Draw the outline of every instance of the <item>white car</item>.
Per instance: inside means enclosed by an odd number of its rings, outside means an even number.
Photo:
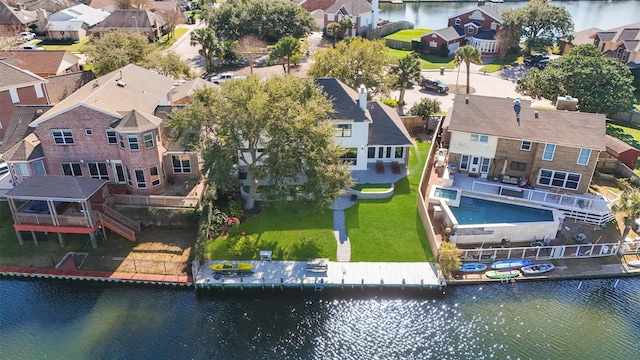
[[[34,39],[35,38],[35,34],[31,32],[21,32],[20,35],[24,41],[29,41]]]
[[[23,50],[45,50],[44,48],[36,45],[25,45],[21,48],[23,48]]]

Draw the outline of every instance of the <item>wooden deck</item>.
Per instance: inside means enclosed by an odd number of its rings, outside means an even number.
[[[437,269],[434,263],[403,263],[327,262],[326,272],[319,272],[313,267],[309,268],[307,262],[299,261],[241,261],[253,264],[253,271],[245,274],[232,276],[228,275],[220,276],[213,271],[210,266],[223,261],[208,261],[203,263],[195,277],[195,285],[199,288],[253,287],[274,288],[306,287],[321,290],[325,287],[341,288],[390,287],[406,288],[437,288],[447,285],[439,278]]]

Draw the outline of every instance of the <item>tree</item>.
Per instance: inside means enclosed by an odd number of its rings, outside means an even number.
[[[341,31],[341,27],[339,23],[333,22],[327,26],[326,31],[328,35],[332,36],[333,40],[332,43],[333,47],[335,47],[337,38]]]
[[[498,29],[495,35],[495,40],[498,45],[498,55],[504,60],[509,51],[509,49],[518,44],[518,40],[516,32],[512,29],[503,26]]]
[[[371,94],[387,94],[392,84],[386,69],[388,62],[388,50],[383,39],[373,41],[361,38],[353,38],[349,41],[340,41],[335,48],[330,48],[317,51],[314,56],[314,60],[307,73],[310,77],[335,77],[353,89],[358,88],[360,84],[364,84]]]
[[[188,79],[193,78],[190,64],[173,51],[168,51],[163,53],[159,51],[152,52],[143,66],[146,68],[155,70],[162,75],[176,79]]]
[[[610,115],[630,109],[635,102],[633,82],[633,76],[629,68],[611,58],[604,56],[594,45],[587,44],[574,47],[570,52],[557,59],[553,60],[543,70],[533,69],[525,73],[516,88],[517,92],[536,98],[543,98],[555,102],[559,96],[569,95],[579,99],[578,107],[581,111],[595,113],[602,113]]]
[[[266,43],[254,35],[247,35],[239,40],[236,44],[235,49],[238,53],[247,58],[249,64],[250,70],[251,75],[253,71],[254,62],[256,55],[260,55],[266,52]]]
[[[397,65],[393,65],[389,70],[394,80],[394,88],[400,90],[399,98],[398,101],[400,110],[404,104],[404,97],[406,88],[410,86],[412,81],[418,83],[422,80],[421,69],[421,65],[417,53],[412,53],[399,60]]]
[[[99,39],[95,40],[90,44],[83,46],[82,50],[88,57],[87,62],[93,66],[94,73],[98,76],[103,75],[132,63],[142,65],[153,50],[153,46],[144,35],[136,33],[127,33],[119,30],[115,30],[107,33]]]
[[[205,59],[205,68],[207,72],[213,72],[216,66],[212,59],[223,52],[223,43],[218,39],[210,28],[198,28],[193,30],[190,41],[191,46],[201,45],[201,48],[198,53]]]
[[[548,0],[531,0],[526,6],[518,8],[505,10],[502,16],[502,26],[513,29],[520,29],[517,38],[524,37],[527,54],[530,54],[532,49],[545,49],[553,45],[556,39],[564,37],[573,32],[573,24],[570,13],[563,6],[552,6]]]
[[[286,36],[297,38],[304,38],[312,31],[317,30],[317,25],[310,13],[295,3],[283,0],[229,0],[214,8],[209,8],[202,12],[201,16],[219,39],[232,40],[238,40],[248,35],[253,35],[262,40],[275,42]]]
[[[266,182],[269,186],[262,187],[261,194],[271,201],[284,201],[289,195],[296,200],[324,207],[338,195],[339,191],[350,183],[350,173],[347,166],[339,158],[345,151],[334,142],[332,126],[327,121],[332,104],[312,80],[289,76],[281,77],[277,76],[261,82],[254,74],[247,78],[226,82],[218,89],[205,89],[196,91],[185,108],[172,113],[169,123],[174,138],[181,139],[187,148],[200,150],[204,158],[203,173],[208,174],[208,181],[221,191],[230,188],[231,182],[229,174],[236,163],[247,169],[250,187],[245,209],[253,209],[259,183]],[[291,184],[298,184],[294,190]]]
[[[438,257],[438,263],[443,274],[447,278],[451,276],[453,272],[459,268],[461,264],[461,260],[460,258],[462,251],[458,249],[456,245],[448,241],[444,241],[441,245]]]
[[[345,16],[340,19],[338,23],[340,28],[341,34],[343,37],[348,36],[350,36],[350,30],[353,29],[354,25],[351,18]]]
[[[440,101],[435,99],[427,98],[423,98],[420,103],[413,105],[409,111],[409,114],[413,116],[421,116],[423,120],[427,120],[431,115],[441,112]]]
[[[463,62],[466,66],[467,74],[466,93],[469,94],[470,90],[470,63],[478,64],[478,65],[482,64],[481,54],[478,49],[470,45],[465,46],[457,49],[454,55],[454,61],[456,66],[460,66]]]
[[[162,12],[162,16],[165,21],[165,30],[167,33],[167,39],[170,39],[174,37],[176,25],[183,22],[183,16],[175,10],[170,11]]]
[[[301,52],[301,45],[300,40],[290,37],[284,37],[278,41],[274,47],[271,51],[270,56],[273,59],[283,59],[282,64],[285,74],[290,74],[291,66],[291,60],[292,56]]]
[[[612,206],[612,211],[623,214],[623,219],[624,229],[620,241],[622,242],[625,240],[629,233],[635,220],[640,217],[640,192],[637,190],[624,190],[621,195],[619,201]]]

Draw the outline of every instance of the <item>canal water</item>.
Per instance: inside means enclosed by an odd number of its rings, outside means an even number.
[[[162,288],[145,288],[101,283],[53,281],[0,280],[0,359],[366,359],[637,359],[640,352],[640,279],[604,280],[498,284],[449,288],[444,292],[425,292],[354,290],[317,293],[296,291],[223,291],[208,293]]]
[[[552,1],[553,6],[564,6],[572,16],[575,31],[579,31],[594,27],[605,30],[633,23],[640,21],[640,0],[622,0],[618,1]],[[425,28],[435,30],[446,27],[448,18],[462,12],[477,6],[476,2],[409,2],[402,4],[380,3],[380,19],[395,21],[408,21],[413,23],[416,28]],[[524,6],[529,2],[505,2],[504,5],[511,8]]]

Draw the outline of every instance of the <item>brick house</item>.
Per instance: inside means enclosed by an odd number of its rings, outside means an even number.
[[[96,37],[100,37],[105,34],[113,30],[119,30],[127,32],[135,32],[146,36],[150,41],[154,42],[160,39],[167,32],[165,26],[167,22],[162,15],[153,12],[148,10],[115,10],[105,19],[91,30],[90,34]]]
[[[334,22],[339,22],[341,19],[346,17],[351,18],[354,27],[346,34],[343,36],[365,36],[367,32],[374,28],[374,21],[373,17],[372,4],[365,0],[337,0],[329,7],[324,12],[324,28]]]
[[[631,24],[608,30],[596,32],[593,36],[593,44],[600,49],[602,53],[632,68],[640,67],[640,22]]]
[[[169,182],[199,178],[199,157],[197,153],[184,151],[168,141],[164,129],[163,122],[172,107],[170,103],[170,93],[174,87],[174,80],[134,65],[128,65],[118,70],[103,76],[87,84],[38,117],[29,124],[29,129],[24,133],[29,133],[29,146],[35,149],[39,147],[44,161],[44,174],[51,175],[78,176],[104,180],[111,184],[122,185],[132,194],[155,194],[163,191]],[[9,164],[14,183],[19,184],[32,175],[43,173],[30,166],[22,166],[26,161],[18,149],[9,149],[3,157]],[[26,142],[22,141],[14,146],[24,148]],[[163,114],[156,114],[161,107]]]
[[[33,73],[44,78],[51,76],[61,75],[67,73],[80,71],[80,64],[79,66],[80,57],[68,51],[64,50],[34,51],[36,50],[14,50],[12,51],[0,51],[0,59],[15,66]]]
[[[31,72],[20,68],[7,62],[0,60],[0,110],[0,143],[2,145],[11,116],[14,107],[18,105],[43,105],[49,103],[45,85],[48,81],[40,76],[36,75]]]
[[[486,5],[484,1],[478,1],[477,7],[455,15],[449,18],[447,28],[437,30],[422,35],[421,40],[423,51],[430,52],[430,49],[438,49],[443,44],[447,44],[451,54],[458,48],[467,44],[477,48],[484,54],[493,54],[498,52],[499,45],[495,38],[495,34],[499,29],[502,23],[501,17],[506,7],[501,4],[491,3]]]
[[[600,153],[606,151],[605,138],[606,119],[604,114],[595,114],[572,111],[533,109],[530,101],[520,100],[519,109],[513,99],[468,95],[462,96],[458,95],[444,125],[446,129],[445,141],[449,144],[449,162],[456,165],[460,173],[492,179],[517,179],[514,183],[518,185],[530,185],[536,188],[580,194],[587,193]]]

